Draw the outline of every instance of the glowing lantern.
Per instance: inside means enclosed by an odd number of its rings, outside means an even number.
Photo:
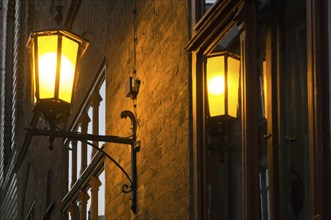
[[[221,52],[207,57],[206,74],[207,72],[207,85],[209,118],[237,118],[238,101],[239,85],[240,65],[240,61],[238,57],[228,52]]]
[[[49,31],[44,31],[32,32],[27,43],[27,47],[30,49],[31,55],[33,78],[33,100],[34,108],[42,113],[49,121],[57,122],[61,120],[69,111],[72,99],[76,78],[78,73],[77,68],[79,60],[86,50],[88,46],[88,42],[72,33],[62,30],[51,30]]]

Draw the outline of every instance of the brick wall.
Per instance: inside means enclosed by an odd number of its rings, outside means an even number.
[[[1,10],[0,14],[2,27],[1,32],[1,45],[0,49],[1,57],[1,74],[0,78],[1,86],[0,111],[1,122],[0,123],[0,148],[1,154],[0,162],[1,160],[0,171],[0,213],[1,219],[17,219],[17,180],[13,170],[15,158],[15,153],[12,149],[12,95],[13,82],[12,71],[14,57],[13,56],[13,27],[15,19],[15,1],[2,1]]]
[[[18,214],[18,205],[17,184],[17,179],[15,174],[13,170],[14,166],[14,165],[13,161],[9,166],[6,173],[5,174],[3,183],[1,187],[0,201],[0,213],[1,219],[3,219],[14,220],[19,219]],[[14,159],[16,155],[14,153],[13,157]]]
[[[154,0],[156,1],[137,0],[137,75],[142,81],[136,109],[139,122],[138,138],[142,144],[141,150],[138,154],[138,213],[137,218],[176,219],[188,219],[189,215],[189,85],[188,55],[183,48],[188,40],[188,1]],[[107,108],[107,134],[129,135],[129,121],[119,119],[120,112],[126,109],[133,110],[132,100],[125,98],[125,83],[132,72],[134,54],[132,12],[134,1],[113,1],[106,3],[102,1],[95,1],[89,4],[84,0],[73,28],[82,32],[84,28],[89,30],[93,36],[88,53],[84,58],[82,74],[90,74],[96,71],[96,65],[102,56],[106,56]],[[123,174],[112,164],[106,161],[106,219],[130,219],[130,194],[121,193],[121,184],[128,183]],[[108,143],[106,151],[121,163],[130,172],[130,147]],[[92,17],[97,16],[94,20],[88,20],[82,16]]]
[[[0,211],[0,216],[4,219],[18,219],[18,211],[17,178],[14,170],[14,166],[16,159],[16,124],[17,126],[16,114],[18,95],[16,92],[20,87],[17,82],[18,71],[19,53],[19,45],[21,45],[18,34],[19,30],[20,5],[20,1],[15,1],[3,1],[1,7],[2,9],[1,14],[2,18],[1,21],[2,25],[1,36],[1,52],[2,56],[1,63],[1,108],[0,112],[1,118],[0,140],[1,158],[1,178]]]

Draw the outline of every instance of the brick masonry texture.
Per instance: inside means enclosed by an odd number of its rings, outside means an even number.
[[[121,186],[128,181],[113,163],[106,162],[106,219],[189,219],[189,190],[190,186],[189,165],[189,67],[188,56],[184,48],[188,40],[188,8],[187,1],[158,0],[152,1],[138,0],[136,17],[137,31],[137,46],[136,50],[137,66],[137,75],[141,81],[140,91],[136,103],[136,111],[139,123],[138,138],[143,146],[137,156],[138,166],[138,193],[137,216],[132,215],[130,209],[130,194],[121,194]],[[88,3],[84,0],[73,27],[78,32],[83,32],[90,41],[90,47],[86,54],[82,63],[81,74],[88,75],[95,74],[103,57],[106,57],[107,109],[107,134],[113,134],[127,136],[130,132],[127,120],[121,120],[119,116],[122,110],[128,109],[133,110],[132,100],[125,98],[125,83],[132,72],[134,53],[132,10],[134,6],[134,1],[124,1],[120,0],[108,2],[104,1],[92,1]],[[106,151],[116,159],[129,171],[130,167],[130,147],[113,144],[107,144]],[[86,87],[91,77],[82,77],[80,87]]]

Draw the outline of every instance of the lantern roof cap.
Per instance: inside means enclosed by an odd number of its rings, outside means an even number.
[[[81,56],[84,55],[84,54],[88,47],[89,43],[90,42],[86,39],[72,32],[65,29],[50,29],[48,30],[43,30],[33,31],[30,33],[29,38],[27,42],[26,47],[30,49],[34,43],[34,41],[37,37],[42,36],[49,36],[53,35],[64,36],[76,42],[80,45],[81,49]]]
[[[209,58],[217,56],[228,56],[238,60],[240,59],[240,56],[237,54],[233,52],[226,50],[219,50],[214,52],[213,52],[207,55],[207,58]]]

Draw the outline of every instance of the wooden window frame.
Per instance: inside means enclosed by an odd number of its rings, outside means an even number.
[[[211,46],[221,38],[231,26],[235,24],[239,27],[241,56],[241,84],[242,92],[241,96],[242,116],[242,128],[243,134],[242,139],[243,159],[242,163],[243,173],[243,219],[254,219],[259,218],[259,190],[258,183],[259,179],[258,170],[258,149],[251,146],[258,146],[258,133],[257,114],[259,91],[257,76],[256,52],[256,32],[255,11],[254,4],[245,4],[244,1],[237,1],[226,0],[216,2],[194,27],[194,34],[185,48],[192,54],[192,118],[193,174],[193,219],[206,219],[207,215],[206,200],[206,167],[205,154],[206,150],[205,129],[205,86],[203,68],[204,57],[205,51],[209,51]]]
[[[257,36],[256,32],[255,11],[253,1],[238,1],[238,6],[230,0],[218,1],[204,16],[201,11],[201,0],[196,0],[196,4],[192,4],[191,19],[192,31],[193,35],[185,48],[191,53],[192,59],[192,152],[193,215],[193,219],[206,219],[206,198],[205,150],[205,109],[204,105],[205,101],[203,69],[203,61],[204,53],[213,42],[223,35],[222,30],[226,30],[226,23],[232,23],[234,18],[238,26],[240,26],[242,75],[242,98],[241,102],[243,111],[243,172],[244,214],[243,219],[254,219],[259,217],[259,205],[258,192],[254,185],[258,179],[258,156],[256,150],[248,150],[249,146],[257,146],[258,137],[255,110],[254,104],[258,95],[254,88],[255,83],[253,79],[257,70],[255,40]],[[329,71],[328,61],[329,57],[328,26],[328,5],[327,1],[306,0],[307,20],[307,75],[309,139],[309,197],[312,219],[322,219],[330,217],[326,204],[331,203],[331,178],[329,174],[331,170],[330,124],[330,95],[329,74],[324,74]],[[268,29],[266,38],[267,88],[268,95],[272,101],[272,105],[268,105],[267,113],[268,123],[266,132],[272,134],[267,141],[270,180],[272,219],[278,219],[281,215],[279,188],[280,177],[278,147],[280,142],[279,137],[279,110],[277,106],[279,99],[278,83],[279,57],[272,57],[271,51],[279,45],[279,40],[273,31]],[[278,63],[272,66],[274,59]]]
[[[331,201],[331,189],[330,191],[331,179],[330,175],[331,169],[330,128],[329,95],[329,86],[328,74],[324,74],[329,71],[328,54],[329,45],[328,44],[328,21],[327,17],[328,15],[328,1],[322,1],[306,0],[307,18],[307,60],[308,104],[309,152],[309,176],[311,209],[312,219],[328,219],[330,216],[328,205]]]

